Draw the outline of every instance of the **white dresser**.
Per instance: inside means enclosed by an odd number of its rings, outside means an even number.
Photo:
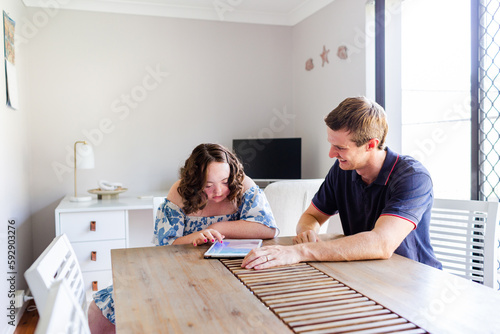
[[[70,202],[69,197],[65,197],[59,204],[55,210],[55,223],[56,235],[66,233],[78,258],[83,275],[88,300],[95,291],[106,288],[112,281],[110,249],[129,248],[129,211],[134,210],[153,210],[153,199],[121,194],[117,199],[93,200],[89,202]],[[152,221],[144,222],[145,228],[151,228],[152,237]]]

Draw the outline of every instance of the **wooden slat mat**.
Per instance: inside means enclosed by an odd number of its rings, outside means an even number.
[[[335,333],[427,333],[427,332],[381,305],[306,263],[261,270],[248,270],[241,267],[242,259],[221,259],[220,261],[268,307],[296,333],[318,334]]]

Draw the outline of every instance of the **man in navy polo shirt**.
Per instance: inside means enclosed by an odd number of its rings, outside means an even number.
[[[388,128],[385,112],[380,105],[363,97],[346,98],[325,118],[328,140],[331,146],[329,156],[337,159],[308,208],[301,217],[297,226],[297,235],[294,239],[294,246],[270,246],[256,249],[249,253],[242,263],[242,267],[259,269],[306,261],[345,261],[375,259],[387,259],[395,253],[428,265],[441,269],[441,264],[435,257],[429,238],[429,226],[433,195],[432,181],[428,172],[422,164],[409,156],[401,156],[384,146]],[[319,240],[318,233],[320,226],[332,216],[339,213],[345,237],[324,242]]]

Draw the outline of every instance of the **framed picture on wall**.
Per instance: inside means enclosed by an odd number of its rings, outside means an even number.
[[[18,109],[17,75],[15,68],[15,42],[14,38],[15,32],[15,23],[8,15],[5,11],[3,11],[4,45],[5,72],[6,74],[6,97],[7,105],[14,109]]]

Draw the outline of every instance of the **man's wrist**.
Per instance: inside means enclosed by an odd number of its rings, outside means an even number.
[[[316,221],[311,223],[306,223],[298,224],[296,229],[297,235],[299,234],[310,230],[315,232],[318,233],[320,228],[320,224]]]
[[[314,243],[300,243],[302,244],[297,244],[292,247],[295,247],[299,258],[299,262],[315,261],[315,256],[314,258],[312,251],[311,253],[310,245]]]

